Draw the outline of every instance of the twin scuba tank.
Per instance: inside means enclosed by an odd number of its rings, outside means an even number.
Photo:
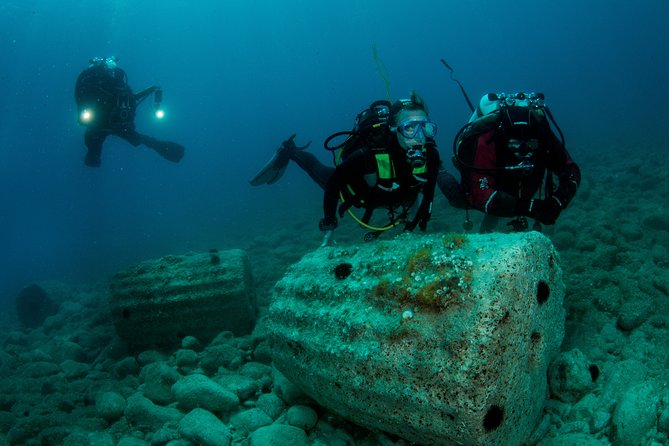
[[[471,164],[471,153],[466,153],[473,149],[479,136],[492,130],[496,130],[501,137],[507,140],[521,135],[523,139],[527,138],[542,139],[551,129],[551,122],[560,136],[562,145],[564,146],[564,136],[544,101],[545,97],[543,93],[525,93],[521,92],[512,94],[500,93],[489,93],[483,96],[466,125],[456,134],[453,144],[453,162],[457,169],[467,169],[481,172],[513,169],[524,166],[529,167],[530,162],[521,162],[518,166],[502,167],[495,169],[482,169]]]

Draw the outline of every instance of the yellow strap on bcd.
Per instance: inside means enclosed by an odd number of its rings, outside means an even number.
[[[413,171],[413,175],[418,175],[425,174],[427,171],[427,164],[422,165],[424,166],[414,168]]]
[[[390,154],[386,153],[380,153],[375,155],[378,171],[379,179],[386,180],[395,178],[395,173],[393,164],[390,158]]]

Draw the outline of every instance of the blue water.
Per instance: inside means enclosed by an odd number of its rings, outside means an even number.
[[[373,44],[387,69],[393,99],[404,96],[415,87],[425,98],[439,127],[438,141],[443,158],[448,158],[453,135],[469,116],[467,105],[439,59],[447,59],[474,100],[489,91],[544,91],[575,158],[589,150],[619,150],[621,156],[643,156],[644,145],[664,141],[669,120],[669,69],[668,32],[669,4],[666,0],[623,1],[619,0],[421,2],[365,1],[174,0],[170,1],[21,1],[0,3],[0,300],[11,301],[22,285],[39,280],[100,281],[130,263],[171,253],[232,246],[242,237],[252,237],[286,223],[299,211],[320,212],[320,191],[293,166],[278,185],[253,189],[247,182],[284,138],[296,131],[298,144],[313,139],[312,150],[328,161],[321,142],[334,131],[350,129],[355,114],[368,103],[385,96],[385,87],[372,57]],[[84,167],[83,127],[78,127],[72,89],[77,75],[93,56],[117,55],[135,91],[151,85],[162,85],[168,116],[164,122],[153,122],[148,102],[139,107],[138,130],[158,138],[174,140],[186,146],[186,156],[179,165],[171,164],[144,147],[137,149],[112,136],[105,142],[101,169]]]

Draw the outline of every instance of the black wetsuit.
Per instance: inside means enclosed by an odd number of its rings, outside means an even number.
[[[412,230],[418,225],[424,230],[431,215],[431,209],[440,161],[438,152],[434,143],[429,141],[425,146],[426,168],[423,174],[417,176],[407,161],[406,153],[398,144],[396,138],[392,138],[391,146],[383,152],[389,155],[394,173],[391,179],[385,180],[379,179],[379,169],[375,155],[379,151],[366,148],[360,148],[352,153],[336,168],[324,166],[315,156],[303,150],[292,151],[290,157],[320,186],[324,189],[324,199],[323,204],[325,221],[336,221],[337,208],[342,193],[346,200],[339,209],[340,217],[349,206],[364,208],[369,212],[376,208],[411,209],[404,229]]]
[[[87,127],[84,138],[86,146],[88,150],[85,159],[85,165],[96,167],[100,165],[102,145],[106,138],[111,134],[121,137],[135,147],[142,144],[155,150],[158,154],[171,161],[178,162],[183,157],[184,148],[176,143],[161,141],[136,131],[134,122],[137,103],[136,97],[127,83],[126,73],[120,68],[109,69],[103,64],[97,64],[83,71],[78,77],[75,88],[75,99],[80,112],[87,109],[92,112],[92,118],[90,122],[86,123]]]

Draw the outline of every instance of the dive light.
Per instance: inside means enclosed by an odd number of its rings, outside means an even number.
[[[94,119],[94,114],[92,110],[87,108],[83,109],[80,113],[80,122],[85,125],[90,124]]]
[[[155,90],[154,97],[154,114],[157,119],[163,119],[165,116],[165,112],[161,105],[162,101],[162,98],[163,94],[162,89],[158,88]]]

